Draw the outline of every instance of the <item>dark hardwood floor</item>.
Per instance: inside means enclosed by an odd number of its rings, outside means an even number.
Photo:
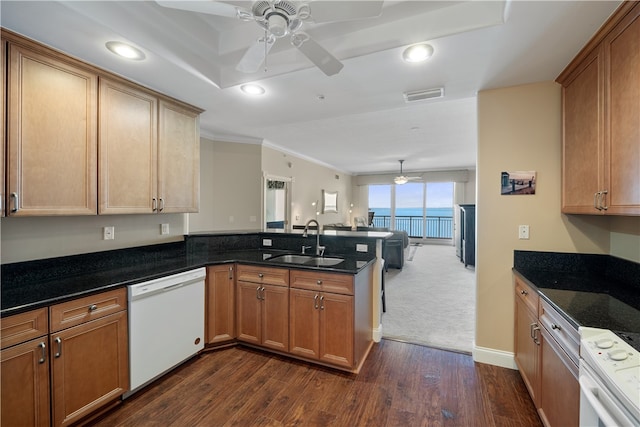
[[[235,347],[203,353],[126,400],[118,407],[93,423],[97,426],[309,426],[534,426],[542,425],[518,371],[473,362],[469,355],[387,340],[374,346],[360,373],[354,375],[242,347]]]

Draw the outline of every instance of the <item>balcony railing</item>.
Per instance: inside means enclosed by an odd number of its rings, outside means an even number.
[[[391,216],[379,216],[375,215],[373,219],[373,227],[383,227],[393,229],[400,231],[406,231],[410,237],[419,238],[424,238],[451,239],[453,234],[453,221],[452,217],[431,216],[426,216],[426,225],[423,216],[395,216],[395,227],[391,227]]]

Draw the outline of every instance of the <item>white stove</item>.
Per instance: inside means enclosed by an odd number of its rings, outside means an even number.
[[[580,386],[581,390],[580,407],[580,427],[586,427],[613,426],[618,427],[629,426],[640,427],[640,352],[635,349],[612,331],[585,327],[580,327],[581,342],[580,347]]]

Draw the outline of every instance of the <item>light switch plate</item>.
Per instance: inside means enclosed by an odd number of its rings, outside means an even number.
[[[167,235],[171,232],[169,232],[170,228],[169,229],[169,224],[161,224],[161,235]]]

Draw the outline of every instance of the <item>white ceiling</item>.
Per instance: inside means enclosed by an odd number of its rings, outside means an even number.
[[[322,24],[304,22],[304,30],[345,65],[338,74],[327,77],[285,39],[278,40],[267,57],[267,70],[245,75],[234,68],[248,47],[263,33],[255,22],[162,7],[152,1],[1,1],[0,6],[0,25],[206,110],[201,117],[201,135],[219,140],[260,143],[289,152],[351,174],[392,173],[399,169],[398,159],[405,159],[404,170],[408,172],[476,167],[476,94],[480,90],[553,80],[621,2],[617,1],[385,1],[380,17]],[[146,61],[133,62],[118,58],[103,48],[108,40],[129,41],[147,54]],[[427,41],[436,49],[433,58],[422,64],[406,64],[400,58],[407,45]],[[403,92],[444,86],[443,99],[405,103]],[[261,97],[248,97],[239,90],[240,83],[257,82],[268,91]],[[252,2],[228,1],[234,5],[250,8]]]

